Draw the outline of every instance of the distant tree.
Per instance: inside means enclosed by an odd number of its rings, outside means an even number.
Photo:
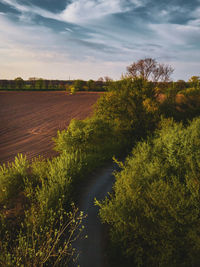
[[[97,81],[102,82],[104,81],[103,77],[99,77]]]
[[[86,81],[84,81],[80,79],[76,80],[75,79],[74,86],[75,90],[78,91],[82,91],[86,89],[84,88],[87,84]]]
[[[43,89],[43,79],[41,78],[37,80],[36,79],[35,88],[35,89],[39,89],[39,90]]]
[[[90,80],[88,81],[87,82],[87,86],[89,91],[105,91],[105,85],[107,85],[105,82],[101,81],[97,80],[99,81]]]
[[[9,81],[7,80],[0,80],[0,88],[3,89],[9,89]]]
[[[30,90],[31,89],[31,85],[29,84],[25,84],[25,89]]]
[[[198,76],[192,76],[188,81],[191,87],[198,88],[199,88],[200,81],[200,77]]]
[[[91,80],[87,81],[87,86],[89,91],[95,91],[96,89],[96,85],[94,80],[90,79]]]
[[[186,89],[187,85],[187,83],[183,80],[178,80],[176,83],[177,88],[179,88],[179,90],[183,90]]]
[[[70,87],[71,85],[67,83],[66,85],[65,83],[65,90],[68,92],[70,92]]]
[[[48,81],[47,80],[43,80],[42,85],[42,89],[44,89],[44,90],[48,88],[47,83],[48,85]]]
[[[137,60],[139,61],[135,62],[129,66],[127,68],[128,73],[127,74],[128,76],[133,78],[137,77],[141,78],[145,80],[150,80],[154,82],[156,82],[160,81],[165,82],[170,80],[170,76],[173,72],[174,70],[171,66],[164,64],[159,64],[155,59],[149,58],[144,58],[146,59]]]
[[[114,80],[108,76],[105,76],[104,78],[105,82],[108,82],[106,83],[111,82]]]
[[[65,88],[65,84],[62,82],[60,82],[58,86],[59,90],[64,90]]]
[[[54,89],[54,85],[53,85],[52,81],[49,81],[48,86],[49,91],[50,90]]]
[[[25,82],[24,81],[21,77],[19,77],[15,78],[14,82],[15,80],[15,85],[16,89],[23,89],[24,87]]]

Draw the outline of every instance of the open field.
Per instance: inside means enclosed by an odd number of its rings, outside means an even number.
[[[57,130],[61,130],[67,128],[71,119],[74,118],[82,119],[88,116],[92,110],[92,106],[96,101],[100,94],[98,93],[91,93],[81,92],[74,95],[68,95],[64,92],[0,92],[0,163],[2,163],[13,160],[17,153],[21,153],[26,154],[28,159],[32,158],[35,156],[41,155],[45,157],[50,157],[56,155],[56,152],[52,150],[53,146],[52,137],[56,136]]]

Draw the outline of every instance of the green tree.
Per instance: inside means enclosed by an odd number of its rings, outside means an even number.
[[[35,89],[41,90],[42,88],[43,90],[44,85],[44,81],[41,77],[40,79],[36,80],[35,85]]]
[[[76,79],[73,85],[75,89],[75,91],[82,91],[86,89],[84,88],[87,84],[86,81],[85,81],[78,79],[77,81]]]
[[[179,91],[186,89],[187,85],[187,83],[183,80],[178,80],[176,83],[178,89],[179,87]]]
[[[95,81],[91,79],[87,81],[87,86],[89,91],[95,91],[96,90]]]
[[[52,81],[50,80],[48,84],[48,89],[50,90],[54,89],[54,86]]]
[[[15,78],[15,85],[16,89],[23,89],[25,84],[24,80],[20,77],[16,77],[18,78]]]
[[[96,115],[103,118],[105,120],[114,122],[116,128],[119,134],[129,135],[132,139],[146,135],[148,131],[152,131],[157,123],[158,115],[158,103],[155,92],[155,87],[153,83],[137,78],[134,79],[128,78],[116,82],[112,82],[109,88],[109,92],[107,93],[97,101],[96,111]]]
[[[198,76],[192,76],[188,81],[190,85],[190,87],[193,87],[197,89],[198,88],[199,88],[200,81],[200,77]]]

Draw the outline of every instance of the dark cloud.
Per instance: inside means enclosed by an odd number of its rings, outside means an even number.
[[[10,13],[19,14],[21,13],[14,8],[6,4],[0,2],[0,12],[5,13]]]
[[[124,15],[129,19],[132,15],[132,18],[139,20],[137,19],[143,20],[143,23],[167,23],[184,24],[194,18],[192,14],[195,9],[200,6],[200,4],[198,0],[190,0],[192,1],[184,0],[170,0],[166,1],[154,0],[152,1],[148,1],[143,5],[138,7],[131,10],[125,14]]]
[[[41,8],[45,9],[49,11],[58,13],[59,12],[65,9],[68,4],[72,2],[73,1],[67,0],[18,0],[16,1],[20,4],[31,5],[37,6]]]

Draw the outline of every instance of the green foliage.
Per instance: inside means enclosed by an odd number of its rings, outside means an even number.
[[[15,80],[15,85],[16,89],[23,89],[24,85],[25,84],[23,79],[20,77],[19,77],[15,78],[14,82]]]
[[[155,88],[153,83],[138,78],[132,79],[128,78],[120,81],[110,83],[109,93],[106,94],[98,100],[96,108],[96,116],[100,117],[104,120],[113,122],[117,132],[118,130],[118,135],[122,134],[131,137],[132,140],[138,137],[142,137],[146,136],[147,132],[153,130],[158,120],[158,103],[155,96]]]
[[[188,88],[187,88],[180,90],[180,88],[177,83],[171,83],[170,87],[166,90],[165,95],[163,95],[164,99],[160,104],[159,107],[159,111],[163,116],[167,118],[172,117],[178,122],[182,121],[185,125],[189,120],[191,120],[196,117],[200,116],[200,109],[199,105],[200,99],[200,91],[198,87]]]
[[[77,92],[77,89],[73,86],[75,85],[72,85],[66,84],[65,89],[66,87],[66,91],[73,95]]]
[[[178,80],[176,83],[176,87],[179,88],[179,92],[181,90],[183,90],[187,88],[187,83],[183,80]]]
[[[200,228],[200,208],[199,204],[200,194],[200,181],[199,177],[200,163],[200,118],[192,122],[190,126],[186,129],[182,126],[169,121],[162,123],[162,129],[158,131],[155,138],[151,139],[147,142],[139,143],[133,150],[132,154],[126,161],[121,172],[115,174],[116,178],[116,182],[114,186],[114,193],[102,203],[97,203],[101,206],[100,213],[103,222],[107,222],[111,228],[111,238],[114,246],[120,247],[125,257],[131,259],[132,265],[139,266],[199,266],[200,258],[200,238],[199,234]]]
[[[14,197],[24,188],[25,180],[27,176],[27,172],[29,164],[28,163],[27,159],[20,154],[16,157],[15,156],[15,161],[12,163],[8,163],[8,166],[4,165],[0,166],[0,203],[4,202],[10,198]]]
[[[77,91],[77,89],[73,86],[70,87],[70,92],[71,94],[75,94]]]
[[[56,150],[61,152],[66,151],[70,153],[77,151],[86,152],[99,152],[103,150],[109,150],[112,146],[117,145],[118,138],[113,131],[112,124],[100,118],[96,117],[92,117],[92,118],[84,120],[77,120],[73,119],[70,124],[67,130],[58,131],[57,138],[54,139],[56,146],[55,145]],[[102,142],[104,144],[102,147]]]
[[[80,237],[83,228],[81,227],[82,221],[84,217],[83,213],[79,213],[77,208],[72,205],[72,211],[67,213],[63,208],[61,199],[59,199],[59,207],[57,211],[49,210],[45,217],[45,222],[41,225],[41,214],[33,205],[30,210],[25,213],[25,219],[21,226],[21,228],[15,240],[13,240],[13,236],[7,233],[6,237],[4,238],[4,242],[0,242],[0,250],[1,248],[0,260],[1,266],[66,266],[70,258],[75,256],[75,250],[72,246],[73,241]],[[10,248],[12,243],[12,251]]]
[[[37,187],[35,194],[35,198],[39,204],[41,209],[45,212],[52,207],[56,210],[60,196],[64,196],[65,203],[70,202],[71,198],[72,190],[71,182],[72,184],[72,179],[74,180],[77,175],[80,171],[79,165],[81,164],[81,159],[77,152],[69,154],[63,152],[59,157],[55,157],[52,161],[47,161],[46,166],[46,170],[42,176],[41,175],[40,182],[41,186]]]
[[[87,81],[87,86],[89,91],[95,91],[96,89],[96,85],[95,81],[94,81],[90,79],[91,80]]]
[[[72,201],[72,180],[81,175],[84,167],[83,160],[80,155],[76,152],[69,154],[64,152],[59,157],[46,161],[42,158],[34,159],[33,162],[28,164],[25,158],[20,155],[15,159],[15,163],[9,164],[7,169],[5,165],[1,167],[1,182],[0,186],[1,192],[1,199],[2,211],[0,221],[0,262],[1,266],[50,266],[62,266],[66,266],[66,261],[72,256],[74,259],[75,251],[72,246],[74,240],[79,237],[81,228],[80,225],[84,216],[74,207],[71,210],[70,205]],[[67,214],[65,209],[69,209]]]
[[[37,266],[62,266],[65,256],[74,254],[72,247],[74,232],[80,225],[83,215],[76,212],[66,213],[65,209],[69,211],[71,203],[79,181],[84,178],[87,174],[131,145],[136,140],[143,138],[152,133],[158,124],[160,128],[155,139],[150,140],[146,143],[140,143],[133,151],[134,156],[130,157],[125,164],[121,173],[116,174],[117,180],[112,198],[100,203],[102,219],[112,225],[112,230],[111,234],[113,243],[118,244],[123,248],[124,254],[132,260],[139,266],[157,266],[157,257],[161,266],[179,266],[183,254],[186,266],[190,259],[192,264],[199,260],[199,242],[197,233],[199,210],[198,201],[199,177],[199,121],[194,121],[192,125],[186,129],[170,120],[165,121],[159,124],[161,114],[167,114],[157,100],[157,90],[154,83],[141,79],[126,78],[120,81],[106,83],[109,92],[102,96],[97,103],[95,113],[92,117],[84,120],[72,120],[67,130],[59,131],[55,140],[55,147],[61,154],[51,160],[46,160],[39,158],[28,163],[25,157],[19,156],[15,159],[15,163],[2,166],[0,172],[0,203],[2,210],[0,221],[0,251],[0,263],[4,266]],[[173,83],[168,93],[168,108],[174,107],[167,116],[175,117],[177,91]],[[77,80],[74,85],[67,85],[67,90],[74,92],[83,81]],[[104,81],[88,81],[87,86],[96,86],[101,89]],[[20,200],[20,193],[23,198],[23,207],[17,211],[17,205]],[[50,81],[49,88],[55,85]],[[180,242],[181,250],[176,248]]]
[[[35,85],[35,89],[40,90],[45,90],[47,87],[45,80],[44,81],[41,77],[40,79],[36,80]]]
[[[191,87],[184,90],[182,90],[178,93],[185,95],[186,96],[200,96],[200,87]]]
[[[75,93],[77,91],[81,91],[85,90],[86,84],[87,84],[86,81],[81,80],[79,79],[80,80],[75,80],[74,84],[73,85]]]
[[[190,87],[193,87],[197,89],[198,88],[199,90],[200,81],[200,77],[198,76],[192,76],[188,81],[190,85]]]
[[[48,85],[48,89],[51,90],[55,89],[54,85],[53,85],[52,81],[49,81]]]

